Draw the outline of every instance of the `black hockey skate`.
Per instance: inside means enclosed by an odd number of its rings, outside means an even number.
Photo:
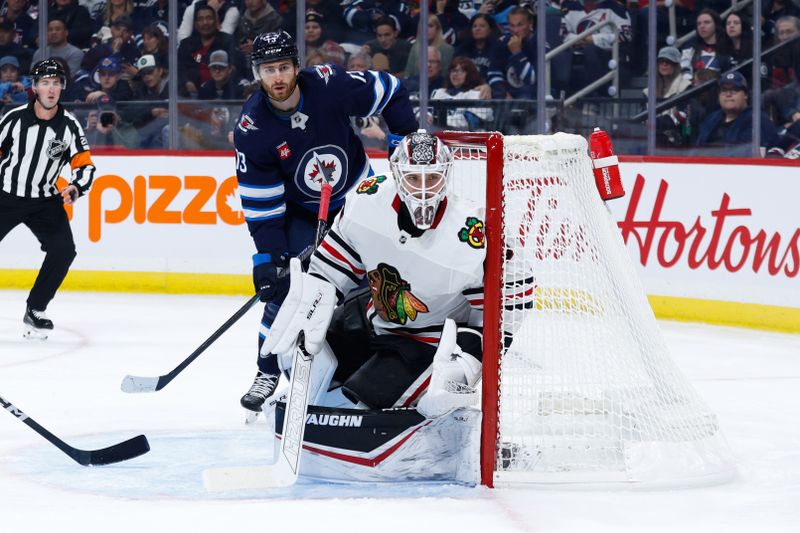
[[[240,400],[241,405],[248,411],[247,422],[249,423],[254,422],[261,411],[264,403],[274,392],[277,386],[280,376],[267,374],[263,372],[258,371],[253,383],[247,393]]]
[[[46,340],[49,334],[54,328],[53,322],[46,316],[45,312],[33,309],[27,306],[23,321],[25,326],[24,338]]]

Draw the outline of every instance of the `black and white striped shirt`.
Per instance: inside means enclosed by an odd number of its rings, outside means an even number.
[[[78,120],[60,105],[55,116],[49,120],[42,120],[36,117],[33,102],[10,110],[0,121],[0,188],[5,192],[19,197],[32,198],[50,197],[59,194],[56,181],[65,164],[69,162],[73,174],[69,181],[79,189],[81,196],[88,192],[93,180],[95,169],[84,132]]]

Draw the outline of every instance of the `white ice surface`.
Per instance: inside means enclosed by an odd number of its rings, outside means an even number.
[[[102,467],[80,467],[12,416],[0,412],[0,533],[35,532],[284,532],[540,532],[800,532],[800,336],[675,323],[661,323],[674,358],[717,414],[739,465],[739,478],[725,485],[684,490],[600,491],[471,488],[451,485],[335,485],[304,482],[284,491],[208,494],[202,488],[201,471],[207,467],[264,463],[271,453],[264,423],[246,427],[238,400],[253,378],[258,311],[249,313],[163,391],[147,394],[123,394],[118,387],[125,374],[158,376],[173,368],[246,301],[244,297],[134,295],[61,292],[47,311],[57,328],[47,343],[21,339],[25,292],[0,290],[0,394],[74,447],[100,448],[145,432],[153,448],[149,454],[128,462]]]

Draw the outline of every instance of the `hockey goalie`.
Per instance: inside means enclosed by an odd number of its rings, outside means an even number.
[[[372,176],[354,188],[304,273],[296,259],[291,265],[291,289],[262,349],[262,355],[277,354],[283,371],[290,373],[299,332],[303,332],[306,350],[314,357],[310,373],[310,405],[306,418],[301,473],[305,476],[359,481],[450,480],[471,483],[478,481],[480,406],[477,386],[481,372],[484,261],[485,257],[484,208],[447,193],[453,158],[446,144],[422,130],[405,137],[390,158],[391,176]],[[279,402],[275,414],[276,434],[280,435],[285,410]]]

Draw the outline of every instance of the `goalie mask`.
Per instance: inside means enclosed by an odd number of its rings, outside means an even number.
[[[397,185],[398,195],[406,206],[416,227],[424,230],[432,227],[438,207],[446,195],[453,157],[447,146],[436,137],[421,130],[405,137],[396,148],[390,159],[390,166]]]

